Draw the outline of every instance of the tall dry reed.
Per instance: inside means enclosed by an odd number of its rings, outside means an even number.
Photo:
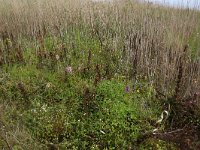
[[[193,94],[195,90],[198,90],[200,83],[200,47],[193,48],[190,44],[191,39],[198,36],[200,29],[199,24],[200,12],[188,9],[176,9],[158,6],[150,4],[142,4],[135,1],[127,0],[119,0],[111,2],[101,2],[74,0],[36,0],[32,1],[26,0],[0,0],[0,32],[1,46],[0,51],[2,63],[6,63],[9,59],[5,57],[7,53],[14,53],[10,50],[15,45],[14,52],[23,53],[24,44],[20,46],[21,52],[16,52],[23,39],[35,41],[42,45],[44,38],[50,36],[60,37],[62,38],[70,32],[74,32],[78,30],[81,34],[86,34],[91,39],[97,39],[102,50],[105,54],[106,59],[112,63],[117,53],[117,68],[124,74],[134,80],[139,77],[145,77],[155,85],[159,91],[167,95],[172,95],[175,93],[186,97]],[[9,46],[7,39],[11,40],[12,45]]]

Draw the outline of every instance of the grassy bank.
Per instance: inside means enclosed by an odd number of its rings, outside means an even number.
[[[42,0],[30,1],[0,0],[0,126],[0,147],[10,149],[177,149],[183,147],[189,149],[198,148],[199,126],[200,54],[199,40],[200,40],[199,12],[195,10],[167,8],[150,4],[141,4],[135,1],[117,1],[110,3],[72,0]]]

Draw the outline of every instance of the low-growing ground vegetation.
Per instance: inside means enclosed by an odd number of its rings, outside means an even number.
[[[200,47],[199,43],[200,37],[200,14],[198,10],[164,7],[131,0],[119,0],[112,2],[101,2],[73,0],[37,0],[33,1],[21,0],[0,0],[0,125],[0,148],[9,150],[34,149],[86,149],[102,150],[123,149],[150,149],[154,150],[199,149],[200,127]]]

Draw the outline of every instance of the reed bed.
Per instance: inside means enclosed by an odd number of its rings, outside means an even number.
[[[44,39],[49,36],[52,36],[64,38],[74,32],[78,31],[89,39],[97,39],[101,48],[105,53],[110,55],[112,61],[112,57],[116,57],[118,66],[123,73],[134,79],[137,76],[145,76],[159,87],[159,90],[167,94],[174,92],[174,90],[178,75],[178,69],[180,66],[180,59],[183,59],[183,77],[181,82],[182,86],[182,94],[187,95],[197,89],[200,81],[199,68],[199,47],[192,45],[191,41],[197,45],[199,30],[199,12],[187,9],[184,10],[180,9],[166,8],[149,4],[141,4],[136,2],[130,1],[99,2],[87,1],[67,1],[63,0],[53,1],[41,0],[31,1],[23,0],[19,1],[11,0],[6,1],[1,0],[0,18],[1,50],[4,55],[1,61],[8,62],[5,54],[13,48],[6,48],[5,42],[6,38],[10,39],[13,47],[20,46],[23,54],[26,44],[23,45],[23,39],[31,40],[36,42],[35,46],[41,46]],[[68,37],[69,43],[77,44]],[[187,50],[183,50],[187,45]],[[117,54],[117,56],[112,56],[112,54]],[[18,50],[12,50],[13,53]]]

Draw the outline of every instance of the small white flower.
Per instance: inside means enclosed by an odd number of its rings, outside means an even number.
[[[58,59],[59,61],[60,57],[57,53],[56,58],[57,61]]]
[[[37,109],[35,109],[30,110],[34,113],[38,112],[35,110]]]
[[[45,104],[40,108],[45,112],[47,111],[47,105]]]
[[[51,83],[47,83],[46,86],[46,88],[50,88],[51,87]]]
[[[65,72],[69,74],[72,74],[72,68],[73,67],[69,66],[65,68]]]

